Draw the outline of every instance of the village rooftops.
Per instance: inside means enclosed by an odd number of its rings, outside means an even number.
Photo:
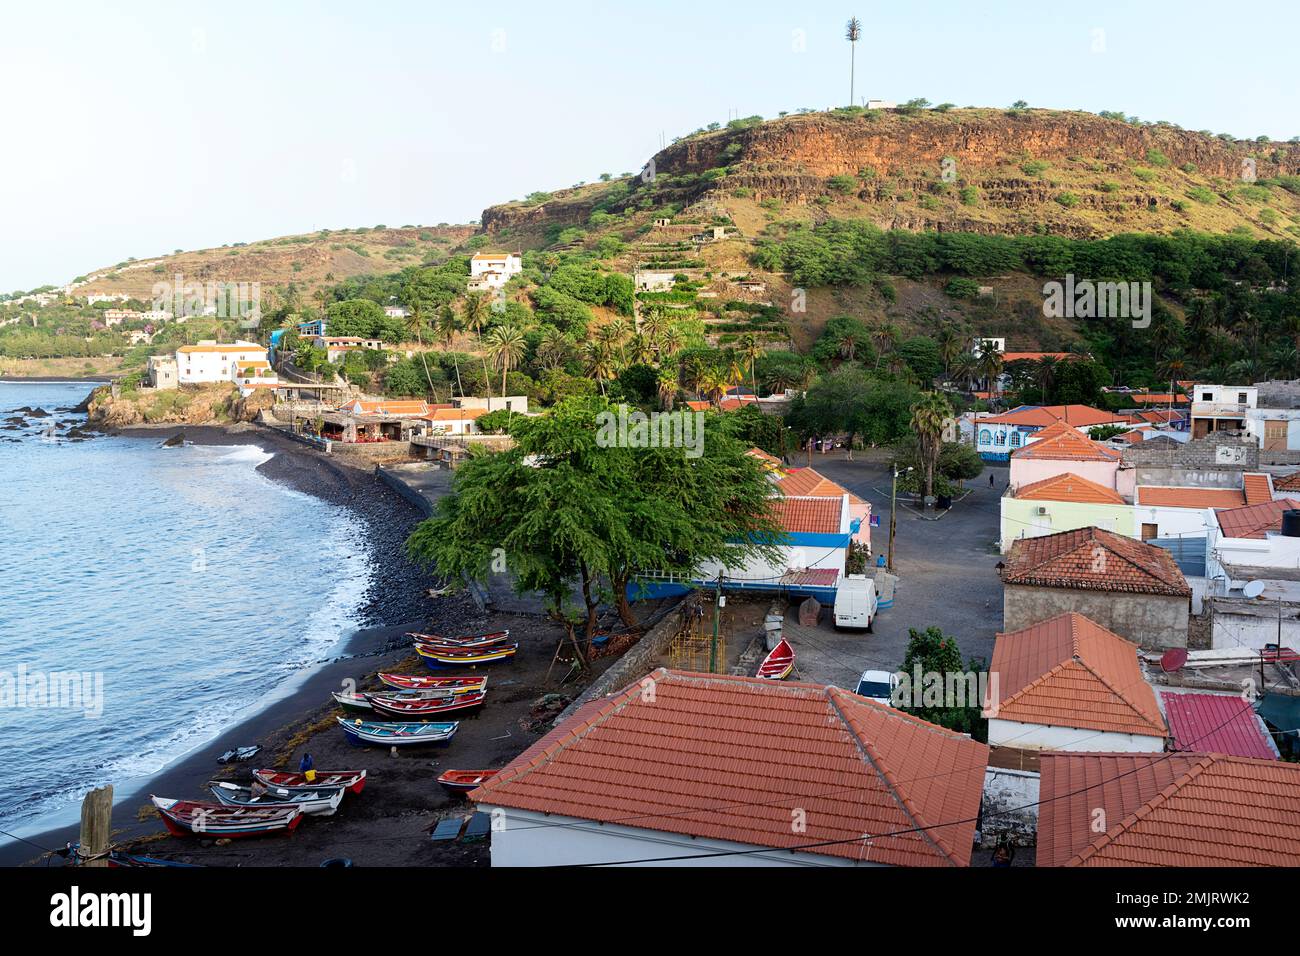
[[[241,353],[255,351],[265,353],[265,348],[259,344],[240,340],[233,343],[220,344],[214,341],[201,341],[197,344],[180,346],[175,350],[180,354],[215,353]]]
[[[842,497],[798,497],[786,495],[771,499],[771,504],[777,521],[782,529],[791,534],[844,534],[843,524],[844,514]]]
[[[1247,506],[1269,502],[1273,500],[1273,493],[1269,475],[1260,473],[1245,473],[1243,477],[1243,489]]]
[[[429,412],[429,405],[421,400],[369,400],[355,399],[340,406],[338,412],[359,415],[379,415],[395,417],[423,417]]]
[[[1228,538],[1243,538],[1266,539],[1268,532],[1280,532],[1283,512],[1292,509],[1300,509],[1300,501],[1292,498],[1284,498],[1232,509],[1216,511],[1215,515],[1222,535]]]
[[[998,700],[984,710],[986,717],[1031,724],[1094,730],[1101,732],[1166,737],[1166,727],[1154,692],[1141,673],[1136,646],[1079,613],[1069,612],[1017,631],[997,635],[990,672],[997,677]]]
[[[1001,357],[1004,364],[1016,361],[1039,361],[1046,358],[1062,361],[1080,358],[1073,353],[1063,352],[1002,352]]]
[[[1284,476],[1272,476],[1272,484],[1275,491],[1300,491],[1300,471],[1296,471]]]
[[[1009,424],[1043,428],[1060,420],[1079,429],[1107,424],[1126,424],[1125,420],[1111,413],[1081,404],[1043,406],[1023,405],[999,415],[977,418],[976,424]]]
[[[1015,540],[1000,571],[1003,584],[1167,595],[1190,597],[1192,591],[1168,550],[1094,527],[1085,527],[1053,534]]]
[[[477,803],[752,846],[804,851],[858,862],[918,866],[968,866],[988,758],[987,745],[833,686],[659,670],[607,698],[589,703],[468,796]],[[791,808],[808,808],[806,829],[791,827]],[[646,843],[646,856],[663,855]]]
[[[487,409],[483,408],[470,409],[450,407],[438,407],[432,409],[428,414],[420,416],[432,422],[461,421],[473,421],[488,413]]]
[[[1136,503],[1140,506],[1186,508],[1192,509],[1219,508],[1232,508],[1244,506],[1246,500],[1243,491],[1236,489],[1189,487],[1144,486],[1136,488]]]
[[[1040,755],[1040,793],[1037,856],[1038,866],[1300,866],[1300,764],[1216,754],[1117,754],[1045,752]],[[1096,821],[1104,820],[1105,831],[1096,833]]]
[[[1163,691],[1160,695],[1176,751],[1227,754],[1258,759],[1278,759],[1280,754],[1250,702],[1238,694],[1186,693]]]
[[[1121,457],[1120,452],[1109,448],[1081,434],[1074,426],[1058,420],[1037,433],[1031,443],[1012,452],[1012,457],[1018,459],[1037,459],[1095,461],[1118,461]]]
[[[809,497],[838,498],[847,494],[850,504],[857,505],[867,504],[864,500],[850,492],[840,485],[808,467],[790,469],[776,480],[776,485],[784,495],[795,497]]]
[[[1080,503],[1125,504],[1124,498],[1115,490],[1072,473],[1068,472],[1024,485],[1014,490],[1012,497],[1023,500],[1042,500]]]

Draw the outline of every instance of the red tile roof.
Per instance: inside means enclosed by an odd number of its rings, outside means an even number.
[[[1049,535],[1015,540],[1006,558],[1000,575],[1005,586],[1014,584],[1091,590],[1190,596],[1191,590],[1168,550],[1093,527],[1086,527]]]
[[[822,533],[837,534],[841,532],[841,515],[843,503],[841,498],[812,497],[787,497],[772,498],[772,505],[779,525],[788,533]]]
[[[806,847],[807,852],[861,861],[918,866],[968,865],[989,750],[967,737],[834,687],[731,676],[684,673],[660,669],[614,695],[586,707],[518,757],[469,797],[479,803],[751,845],[780,848]],[[794,807],[806,811],[806,832],[794,832],[790,820]],[[648,856],[664,854],[649,844]]]
[[[1243,488],[1246,505],[1254,505],[1271,501],[1273,497],[1269,476],[1261,473],[1245,473],[1243,477]]]
[[[1001,357],[1004,364],[1016,361],[1026,360],[1035,361],[1048,357],[1060,360],[1068,360],[1080,357],[1072,353],[1064,352],[1002,352]]]
[[[1138,404],[1162,404],[1167,405],[1172,404],[1176,405],[1189,403],[1189,399],[1183,395],[1167,393],[1129,393],[1128,397]]]
[[[1166,728],[1153,689],[1144,678],[1137,658],[1137,646],[1080,614],[1069,612],[1020,630],[997,635],[990,672],[996,676],[999,701],[985,711],[985,716],[1033,724],[1159,737],[1166,737]]]
[[[1042,500],[1085,503],[1104,503],[1125,504],[1124,499],[1118,492],[1098,483],[1071,473],[1068,472],[1020,486],[1014,494],[1017,499]]]
[[[1300,508],[1300,502],[1290,497],[1242,507],[1214,512],[1223,536],[1231,538],[1250,538],[1261,539],[1266,538],[1268,531],[1280,531],[1283,511]]]
[[[1197,754],[1106,754],[1045,752],[1040,755],[1040,802],[1037,860],[1039,866],[1300,866],[1300,765],[1232,756]],[[1094,832],[1098,821],[1104,821],[1105,833]]]
[[[1195,693],[1181,693],[1162,691],[1160,695],[1176,750],[1183,751],[1226,754],[1259,759],[1278,759],[1278,751],[1265,731],[1251,704],[1238,695]]]
[[[1103,424],[1124,423],[1122,419],[1112,413],[1083,405],[1068,405],[1042,406],[1021,406],[1000,415],[977,419],[976,426],[985,423],[1001,423],[1014,424],[1032,427],[1044,427],[1056,421],[1063,421],[1076,427],[1090,427]]]
[[[1276,490],[1295,490],[1300,491],[1300,470],[1284,476],[1273,476],[1273,488]]]
[[[778,481],[777,485],[783,493],[789,496],[838,497],[848,494],[850,503],[856,505],[867,504],[864,500],[848,491],[840,485],[822,475],[810,467],[789,469]]]
[[[1238,489],[1228,489],[1154,486],[1138,486],[1137,491],[1137,504],[1149,506],[1184,508],[1228,508],[1239,507],[1245,504],[1245,495]]]
[[[782,466],[782,462],[780,458],[770,454],[757,447],[751,447],[747,452],[749,456],[756,458],[765,464],[774,468],[778,468]]]
[[[1121,453],[1092,440],[1064,422],[1058,422],[1037,433],[1031,443],[1012,452],[1011,457],[1019,459],[1082,460],[1118,461],[1121,457]]]

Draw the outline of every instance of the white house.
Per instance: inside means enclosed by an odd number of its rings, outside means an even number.
[[[233,381],[239,365],[267,361],[267,349],[257,343],[241,341],[221,345],[213,340],[205,340],[195,344],[178,347],[175,354],[179,384],[191,384]]]
[[[988,744],[1019,749],[1112,752],[1163,752],[1167,728],[1153,689],[1144,678],[1137,657],[1138,647],[1079,613],[1068,612],[1017,631],[998,634],[990,667],[989,696],[983,715],[988,719]]]
[[[585,704],[468,796],[492,817],[491,858],[492,866],[640,865],[663,866],[969,866],[988,756],[987,745],[836,687],[659,669],[614,694]]]
[[[335,363],[342,361],[349,352],[363,350],[384,350],[384,344],[382,340],[365,338],[356,336],[322,336],[315,337],[312,341],[313,347],[325,350],[329,361]]]
[[[522,259],[520,255],[508,253],[493,253],[481,252],[473,255],[471,259],[471,274],[468,287],[470,291],[479,291],[504,287],[510,279],[522,271]]]
[[[428,422],[427,430],[429,434],[459,435],[478,434],[478,429],[475,423],[477,419],[487,413],[487,409],[479,408],[472,409],[452,407],[454,408],[435,408],[422,417]]]
[[[1258,408],[1258,390],[1251,386],[1195,385],[1192,391],[1191,424],[1193,439],[1204,437],[1213,431],[1232,430],[1245,430],[1248,413]]]
[[[408,314],[405,308],[398,306],[385,306],[384,311],[385,315],[390,318],[405,319]]]

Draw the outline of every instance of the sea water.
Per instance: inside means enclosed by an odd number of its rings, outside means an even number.
[[[91,387],[81,383],[0,383],[0,829],[30,834],[48,823],[65,823],[86,790],[103,783],[119,784],[154,773],[287,690],[351,634],[371,570],[361,530],[345,510],[267,479],[255,469],[271,456],[255,445],[161,447],[161,438],[96,437],[80,442],[49,436],[49,424],[83,417],[55,410],[78,404]],[[15,430],[4,427],[22,405],[54,413]],[[202,794],[167,794],[194,800]]]

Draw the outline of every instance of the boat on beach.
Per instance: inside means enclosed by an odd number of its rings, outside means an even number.
[[[367,721],[338,717],[337,721],[351,743],[358,745],[399,746],[444,744],[450,741],[458,727],[458,722],[431,722],[427,723]]]
[[[337,704],[347,710],[363,712],[371,712],[372,708],[366,694],[360,693],[332,692],[331,696]]]
[[[456,792],[467,792],[476,788],[489,780],[497,774],[499,770],[447,770],[437,778],[437,782],[446,789]]]
[[[366,695],[375,712],[388,717],[411,719],[419,719],[444,713],[467,710],[481,706],[486,698],[486,691],[481,691],[475,694],[450,695],[442,697],[426,698],[415,698],[381,695]]]
[[[222,804],[164,798],[151,795],[150,800],[158,810],[168,830],[177,837],[191,835],[224,838],[239,838],[284,831],[291,832],[301,821],[304,812],[298,807],[233,807]]]
[[[488,676],[455,677],[440,677],[420,675],[409,675],[382,672],[377,675],[381,682],[390,687],[401,690],[444,690],[455,694],[475,692],[485,689]]]
[[[259,790],[224,781],[211,781],[208,786],[219,802],[227,806],[239,807],[276,808],[297,807],[306,815],[330,816],[336,813],[346,791],[341,787],[309,791],[290,790],[282,788],[263,788]]]
[[[300,772],[279,771],[270,769],[257,769],[252,771],[253,778],[269,788],[293,791],[315,791],[340,787],[354,794],[360,794],[365,785],[367,770],[317,771],[314,780],[308,781],[305,774]]]
[[[795,653],[792,647],[786,640],[782,639],[765,658],[759,667],[756,676],[763,679],[776,680],[782,680],[789,676],[794,667]]]
[[[417,645],[435,646],[451,648],[476,649],[504,644],[508,641],[510,632],[507,628],[506,630],[473,636],[457,636],[453,637],[415,632],[408,632],[408,636],[412,637]]]
[[[513,656],[518,651],[518,643],[507,645],[496,645],[476,650],[451,649],[421,645],[416,646],[416,652],[427,666],[434,669],[456,666],[466,666],[499,662]]]

